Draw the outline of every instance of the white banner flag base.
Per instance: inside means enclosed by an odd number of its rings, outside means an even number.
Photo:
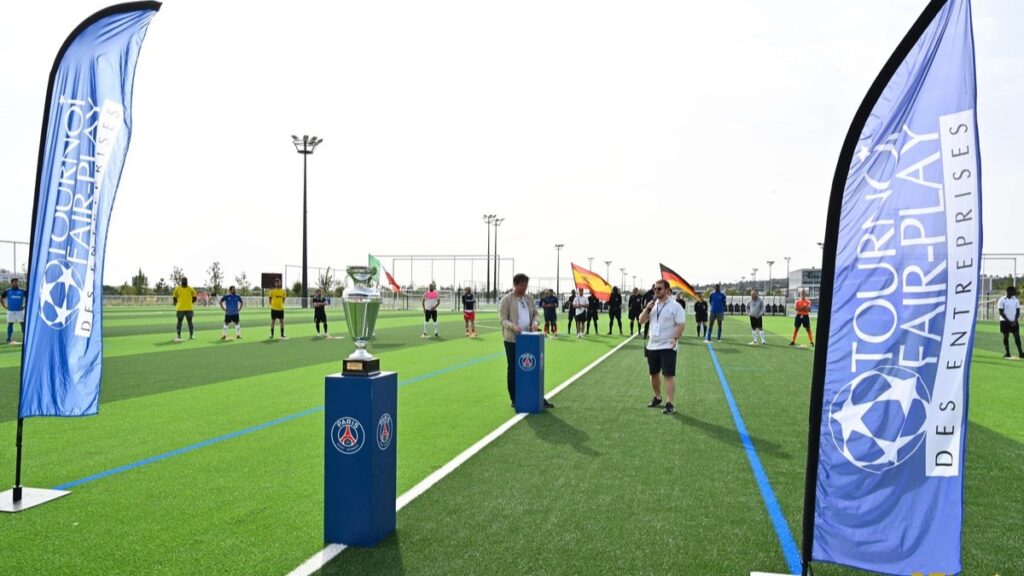
[[[13,500],[13,489],[0,493],[0,512],[15,513],[46,503],[71,493],[70,491],[24,487],[22,489],[22,499],[15,503]]]

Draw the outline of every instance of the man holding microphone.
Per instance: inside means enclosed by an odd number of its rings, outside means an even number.
[[[649,337],[646,346],[650,378],[654,396],[648,407],[654,408],[662,404],[661,377],[665,379],[665,405],[663,413],[669,415],[674,414],[675,376],[678,345],[678,340],[685,329],[685,310],[672,298],[667,280],[659,280],[655,283],[654,292],[655,299],[648,303],[640,315],[640,323],[649,323]]]

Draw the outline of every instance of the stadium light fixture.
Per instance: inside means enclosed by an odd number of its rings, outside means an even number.
[[[786,262],[786,297],[788,301],[790,287],[790,282],[789,278],[790,272],[790,263],[791,257],[785,255],[784,259]]]
[[[313,136],[304,135],[301,139],[292,134],[293,143],[297,152],[303,156],[303,214],[302,237],[302,273],[301,304],[303,308],[308,308],[308,250],[307,217],[308,213],[307,196],[307,158],[324,139]]]
[[[624,266],[619,268],[621,275],[621,280],[620,284],[622,290],[625,290],[625,283],[626,275]]]
[[[593,271],[593,266],[592,264],[594,257],[587,257],[588,259],[588,271]]]
[[[770,294],[772,289],[772,267],[776,261],[773,260],[766,261],[769,268],[769,274],[768,283],[767,294]]]
[[[608,260],[603,262],[607,263],[606,264],[606,275],[605,277],[606,281],[611,279],[610,278],[610,265],[612,261]]]

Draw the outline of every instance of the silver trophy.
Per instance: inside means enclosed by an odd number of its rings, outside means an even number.
[[[370,284],[378,269],[372,266],[350,266],[345,269],[353,284],[345,289],[342,296],[349,335],[354,341],[357,349],[343,361],[343,375],[367,376],[379,373],[379,360],[366,350],[367,341],[373,334],[381,303],[380,291]]]

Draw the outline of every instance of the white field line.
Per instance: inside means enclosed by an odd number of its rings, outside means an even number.
[[[437,470],[432,473],[396,499],[396,511],[400,511],[405,506],[421,495],[519,422],[527,417],[528,413],[517,413],[517,414]],[[325,548],[312,556],[288,574],[288,576],[309,576],[323,567],[347,547],[342,544],[328,544]],[[632,335],[620,344],[585,367],[547,394],[545,398],[550,399],[597,366],[636,337]]]

